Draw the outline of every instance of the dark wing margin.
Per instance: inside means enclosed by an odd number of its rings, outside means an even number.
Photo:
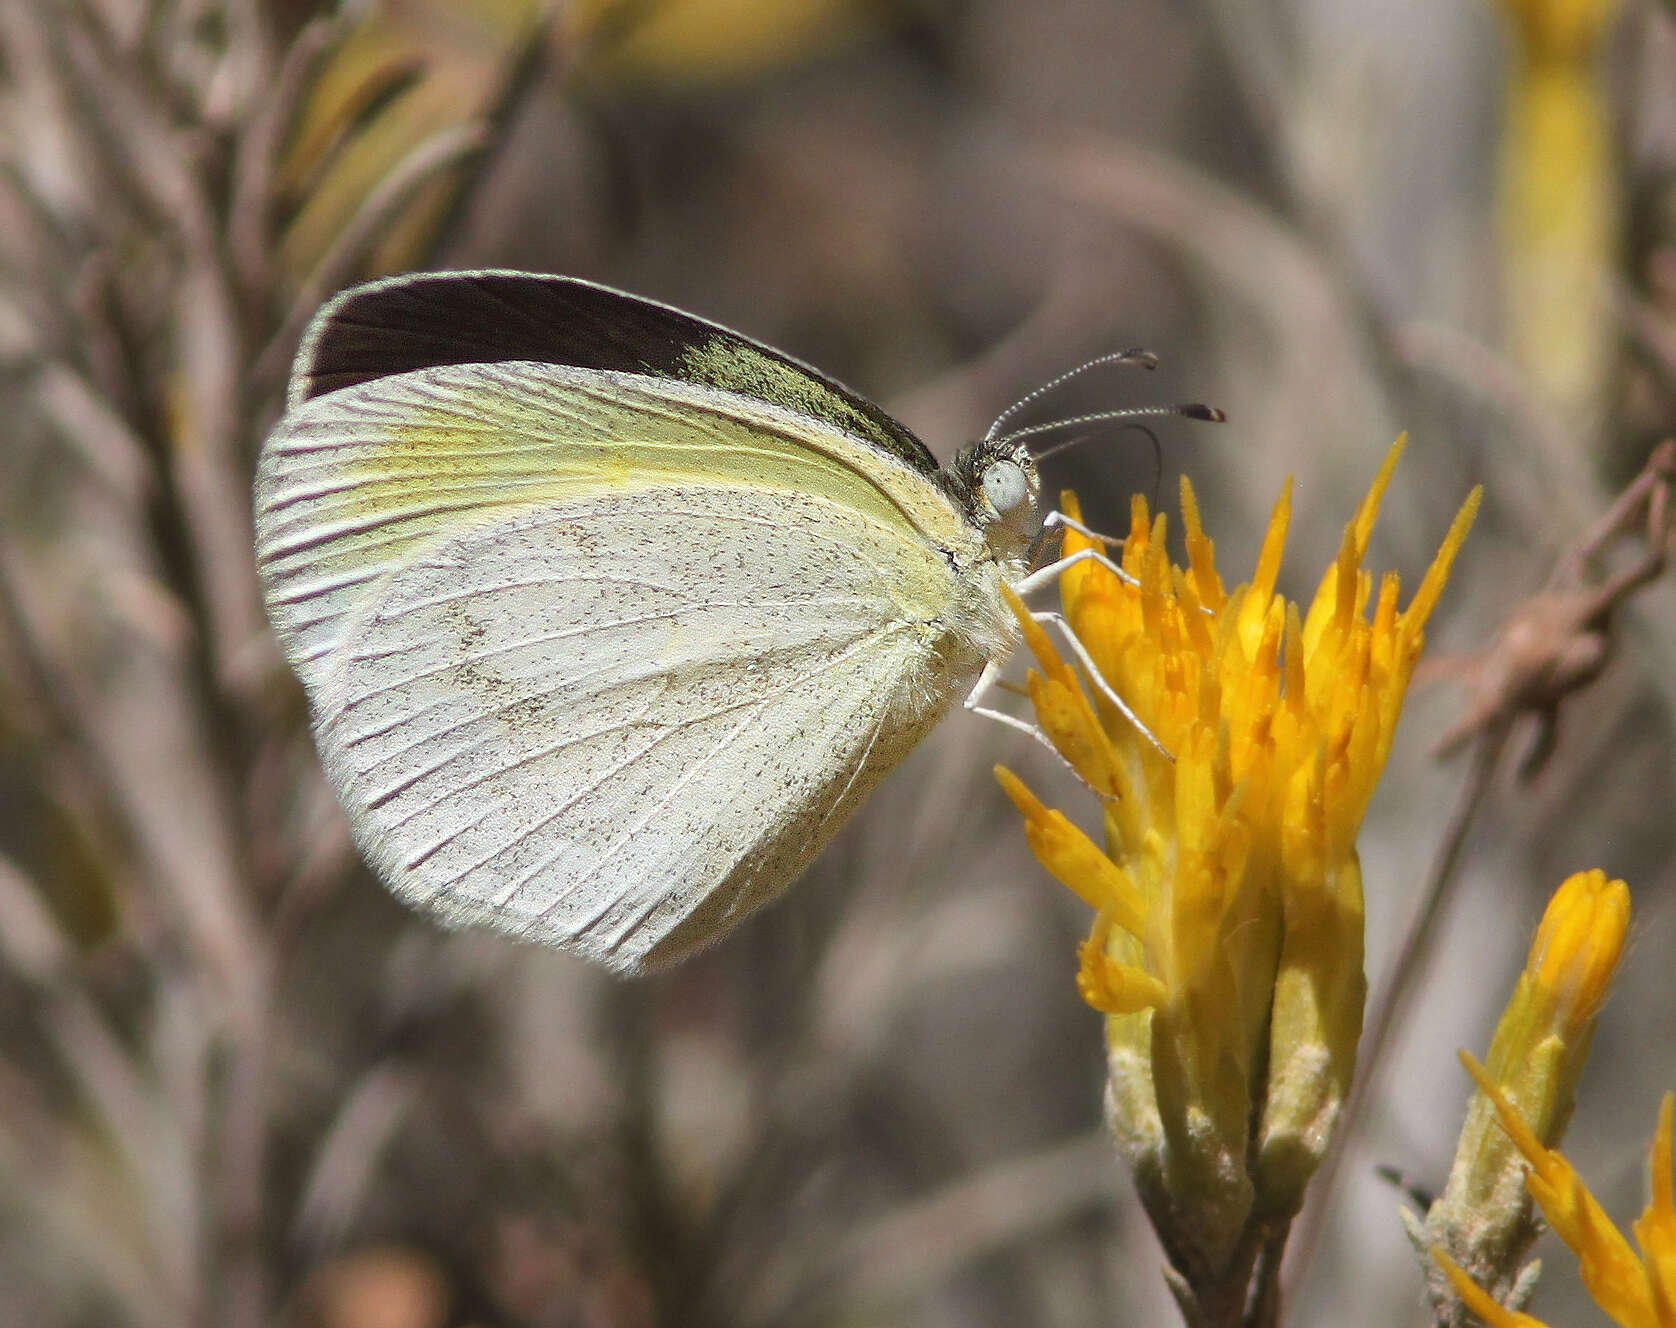
[[[408,274],[350,288],[321,308],[303,339],[290,384],[289,406],[293,409],[312,398],[381,377],[443,365],[527,361],[678,379],[734,392],[814,416],[870,442],[923,473],[934,474],[939,468],[925,445],[878,406],[807,364],[739,333],[666,305],[575,278],[500,270]]]

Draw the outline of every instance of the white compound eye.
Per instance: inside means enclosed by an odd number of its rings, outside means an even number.
[[[984,470],[981,482],[985,497],[994,511],[1005,520],[1029,506],[1033,499],[1028,479],[1022,467],[1009,460],[996,460]]]

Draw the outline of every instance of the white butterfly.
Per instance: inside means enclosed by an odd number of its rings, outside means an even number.
[[[1040,530],[1036,466],[1018,434],[968,447],[943,471],[920,442],[876,406],[780,352],[677,310],[578,280],[505,272],[415,274],[346,291],[316,316],[294,370],[287,412],[262,448],[256,485],[258,555],[269,615],[312,703],[318,749],[363,853],[396,894],[457,924],[482,924],[632,971],[665,965],[714,939],[797,877],[874,786],[1016,640],[1002,585],[1027,585],[1029,551]]]

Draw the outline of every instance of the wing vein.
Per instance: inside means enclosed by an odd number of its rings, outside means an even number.
[[[800,675],[761,697],[725,702],[706,711],[671,722],[638,751],[544,817],[520,829],[510,842],[497,845],[492,851],[455,872],[432,892],[432,899],[545,828],[614,775],[641,760],[655,748],[689,728],[747,706],[761,707],[796,686],[805,684],[811,676],[826,673],[879,638],[901,629],[899,624],[868,635],[824,662],[810,674]],[[452,788],[444,797],[452,796],[460,790],[545,757],[568,743],[560,743],[526,755],[505,767],[481,775],[471,784]],[[462,834],[476,828],[494,810],[489,808],[472,821],[453,829],[444,840],[423,850],[417,859],[409,861],[410,869]],[[578,887],[590,879],[604,861],[622,848],[633,835],[619,835],[575,883]],[[555,855],[550,852],[519,878],[498,906],[502,908],[533,875],[549,866]],[[421,815],[440,803],[441,798],[410,814]],[[666,804],[667,794],[655,804],[659,809]],[[700,764],[714,758],[713,750]]]

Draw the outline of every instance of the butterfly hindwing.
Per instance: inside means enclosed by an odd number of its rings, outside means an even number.
[[[464,531],[388,579],[373,611],[353,626],[319,686],[318,738],[327,769],[355,824],[359,844],[397,893],[455,923],[481,923],[627,969],[677,958],[779,891],[818,852],[855,803],[940,714],[951,692],[932,657],[925,626],[902,613],[898,581],[936,576],[920,553],[874,523],[815,499],[787,500],[761,491],[698,486],[580,497]],[[644,555],[667,540],[690,553],[677,576]]]

